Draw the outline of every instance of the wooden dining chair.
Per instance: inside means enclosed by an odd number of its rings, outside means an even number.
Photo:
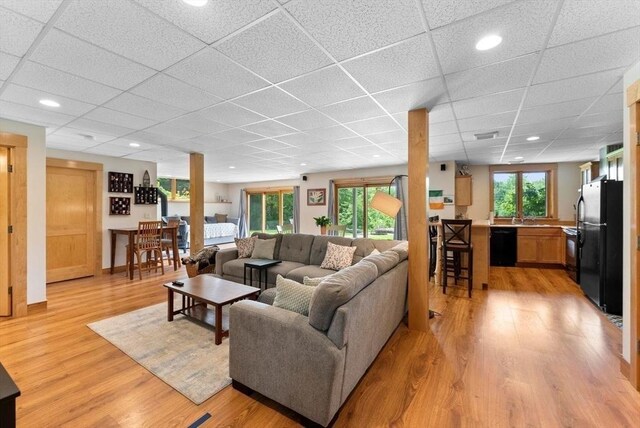
[[[127,245],[127,264],[129,259],[129,251],[134,251],[136,258],[139,275],[139,279],[142,280],[142,258],[143,254],[147,254],[146,263],[146,272],[150,271],[152,267],[157,271],[158,265],[160,266],[162,274],[164,275],[164,268],[162,242],[162,221],[144,221],[139,223],[138,231],[135,237],[134,246],[131,250]],[[151,263],[153,259],[153,266]],[[129,268],[133,268],[131,265]]]
[[[174,258],[170,254],[171,251],[173,251],[173,242],[172,238],[164,238],[164,236],[161,240],[163,252],[165,250],[168,261],[168,265],[172,266],[174,262]],[[176,234],[178,228],[180,224],[180,220],[175,218],[167,219],[167,227],[176,227]]]
[[[466,220],[442,219],[443,237],[443,261],[442,265],[443,285],[443,292],[445,295],[449,277],[453,277],[455,285],[461,279],[466,279],[469,298],[471,298],[473,285],[473,246],[471,242],[471,230],[472,220]],[[462,267],[462,254],[467,254],[467,267]],[[461,275],[463,270],[466,271],[466,276]]]
[[[346,225],[330,225],[326,227],[326,232],[328,236],[339,236],[344,237],[346,232]]]

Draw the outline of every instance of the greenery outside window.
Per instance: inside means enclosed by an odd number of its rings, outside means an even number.
[[[168,200],[177,200],[188,201],[190,197],[190,182],[188,179],[166,178],[158,178],[157,183],[158,188],[167,196]]]
[[[293,188],[285,188],[287,189],[247,190],[247,200],[248,228],[250,234],[256,232],[277,233],[277,225],[293,222]]]
[[[557,164],[533,164],[529,165],[494,166],[490,167],[490,205],[495,214],[495,218],[522,218],[526,217],[545,218],[557,218],[556,208],[557,204]]]

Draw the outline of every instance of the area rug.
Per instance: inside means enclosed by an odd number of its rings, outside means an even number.
[[[114,345],[138,363],[196,404],[200,404],[231,383],[228,373],[229,340],[224,338],[221,345],[215,345],[213,328],[202,323],[190,320],[178,314],[171,323],[167,321],[167,304],[163,303],[92,323],[88,327]],[[223,310],[223,326],[226,330],[228,324],[228,312]]]
[[[623,325],[623,320],[622,316],[614,315],[605,313],[604,315],[608,318],[607,319],[619,328],[622,329]]]

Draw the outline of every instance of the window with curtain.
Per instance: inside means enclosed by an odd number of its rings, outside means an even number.
[[[278,190],[247,190],[247,213],[249,234],[256,232],[277,233],[277,226],[286,223],[293,223],[293,189],[282,189]]]
[[[346,237],[366,237],[374,239],[393,239],[395,219],[369,207],[371,201],[377,191],[388,193],[391,176],[388,180],[384,179],[374,180],[360,180],[356,183],[342,182],[336,182],[336,202],[335,207],[338,224],[346,226]],[[396,189],[393,185],[390,190],[392,196],[396,197]]]
[[[512,166],[496,166],[491,168],[490,175],[490,188],[491,206],[497,218],[527,217],[556,218],[556,202],[553,197],[556,193],[557,186],[555,165],[521,165],[519,169]]]

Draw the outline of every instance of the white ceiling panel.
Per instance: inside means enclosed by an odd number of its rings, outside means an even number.
[[[489,132],[494,129],[513,125],[516,115],[516,111],[500,113],[497,114],[480,116],[458,120],[458,124],[461,132],[477,131],[478,132]]]
[[[436,105],[429,110],[429,123],[432,124],[454,120],[453,111],[450,103],[445,103],[447,104],[442,104]]]
[[[59,95],[97,105],[101,104],[116,96],[122,91],[97,83],[60,71],[42,65],[27,61],[22,66],[13,79],[13,83],[32,88],[41,90],[48,93]]]
[[[612,93],[606,95],[597,101],[596,104],[591,107],[588,112],[590,114],[595,113],[599,113],[616,110],[621,111],[625,105],[624,98],[625,98],[623,93]]]
[[[392,142],[402,142],[403,146],[407,146],[408,142],[408,136],[406,130],[398,129],[393,131],[379,133],[367,136],[368,139],[373,142],[379,144],[388,144]]]
[[[624,118],[624,114],[622,110],[617,111],[611,111],[600,113],[592,114],[588,114],[581,117],[576,121],[575,127],[589,127],[614,124],[615,125],[621,125]]]
[[[621,132],[615,132],[610,134],[609,134],[603,138],[602,142],[605,143],[622,143],[623,141],[623,133]]]
[[[320,138],[321,140],[332,141],[352,137],[357,135],[352,131],[342,126],[335,126],[333,127],[325,128],[321,128],[307,131],[307,133],[313,137]],[[323,145],[320,142],[319,145]]]
[[[377,93],[372,96],[390,113],[394,113],[427,107],[430,111],[434,106],[448,101],[448,97],[444,88],[442,80],[439,76],[435,78],[418,82],[397,88]]]
[[[564,0],[561,12],[549,42],[550,47],[605,34],[614,31],[638,25],[640,17],[640,3],[636,0]]]
[[[91,135],[93,132],[101,135],[109,135],[114,137],[118,137],[135,132],[133,129],[120,126],[92,120],[83,118],[75,120],[67,125],[68,128],[77,129],[83,131],[87,134]]]
[[[546,136],[550,138],[554,138],[564,129],[571,126],[575,118],[565,118],[549,121],[526,124],[516,124],[513,131],[513,135],[518,136],[532,136],[544,134]]]
[[[437,51],[445,74],[502,61],[537,51],[542,49],[545,36],[549,31],[553,15],[557,4],[556,0],[516,1],[489,14],[484,14],[437,29],[432,32]],[[493,49],[485,51],[478,51],[475,47],[478,40],[489,34],[497,34],[503,38],[503,43]]]
[[[57,30],[52,29],[40,43],[30,57],[31,60],[78,76],[120,89],[125,90],[139,83],[155,74],[155,70],[136,63]]]
[[[158,162],[168,161],[168,165],[172,165],[180,171],[185,170],[184,174],[176,175],[171,174],[167,175],[161,175],[159,168],[158,172],[158,176],[188,177],[188,171],[187,164],[188,154],[172,150],[161,150],[153,149],[155,150],[141,151],[130,155],[124,156],[128,159],[133,159]],[[178,163],[181,161],[186,161],[183,163]]]
[[[14,70],[15,66],[19,63],[20,59],[19,57],[2,52],[0,52],[0,80],[6,80]]]
[[[515,0],[469,0],[461,1],[439,0],[422,0],[423,5],[427,20],[431,29],[434,29],[448,24],[452,22],[472,16],[514,1]]]
[[[201,111],[200,114],[205,117],[211,120],[235,127],[240,126],[259,121],[264,120],[264,117],[231,103],[225,102],[214,106]]]
[[[148,143],[154,145],[166,145],[164,146],[176,145],[182,138],[177,137],[166,134],[157,134],[144,131],[138,131],[131,134],[127,135],[126,139],[131,139],[140,142]]]
[[[511,60],[482,67],[447,75],[445,75],[452,100],[458,100],[492,94],[498,92],[508,91],[514,89],[524,87],[527,83],[536,59],[536,55],[528,55]]]
[[[100,142],[83,137],[76,134],[74,135],[65,135],[57,132],[46,136],[46,148],[53,148],[76,151],[81,151],[100,144]]]
[[[215,134],[210,135],[204,135],[187,140],[180,141],[180,148],[187,148],[191,146],[196,146],[200,147],[200,152],[211,152],[229,147],[235,146],[237,143],[232,141],[224,140],[216,137]],[[208,162],[213,159],[209,158]],[[215,153],[216,155],[219,153]]]
[[[105,107],[142,117],[159,121],[164,121],[184,114],[188,111],[179,108],[158,102],[126,92],[105,104]]]
[[[116,145],[109,143],[105,143],[83,150],[87,153],[106,156],[120,157],[136,153],[141,151],[136,148]]]
[[[493,114],[517,110],[524,94],[524,89],[518,89],[513,91],[501,92],[485,96],[467,99],[453,102],[452,105],[458,119],[472,117],[487,114]]]
[[[221,43],[217,49],[272,82],[276,83],[317,69],[330,63],[330,59],[285,16],[281,13],[277,13],[243,32]]]
[[[345,1],[341,0],[329,0],[320,2],[315,0],[301,0],[288,4],[287,9],[302,25],[323,46],[338,60],[343,60],[390,44],[410,37],[424,31],[416,7],[415,0],[378,0],[374,1],[364,0]]]
[[[139,130],[149,127],[157,123],[157,121],[128,114],[102,107],[99,107],[84,115],[85,118],[94,120],[110,124],[122,126],[130,129]]]
[[[306,111],[292,114],[287,116],[279,117],[278,121],[296,129],[304,131],[323,127],[334,126],[336,125],[336,121],[324,115],[316,110],[308,110]]]
[[[217,138],[226,141],[231,142],[235,144],[239,144],[257,140],[261,139],[264,137],[254,133],[240,129],[230,129],[225,131],[211,135],[211,137]]]
[[[197,136],[202,135],[202,132],[197,131],[183,127],[171,122],[165,122],[145,129],[145,132],[172,137],[180,140],[192,138]]]
[[[297,132],[297,130],[285,125],[272,120],[266,120],[266,121],[255,123],[246,126],[242,129],[262,135],[266,137],[277,137],[277,136],[289,134]]]
[[[208,48],[175,65],[166,71],[166,73],[192,85],[203,89],[224,99],[228,99],[263,88],[270,83],[243,68],[229,59],[224,55],[212,48]]]
[[[138,95],[166,104],[172,105],[179,108],[187,110],[196,110],[219,103],[221,99],[200,89],[196,88],[167,75],[160,73],[138,86],[132,89],[131,92]]]
[[[432,137],[443,135],[450,134],[458,132],[458,128],[455,121],[451,121],[447,122],[443,122],[435,124],[430,124],[429,129],[429,136]]]
[[[219,0],[208,2],[204,7],[192,7],[180,1],[136,0],[136,2],[195,36],[208,44],[210,44],[235,31],[264,15],[276,7],[270,0],[260,0],[244,1],[240,8],[236,0]]]
[[[289,95],[277,87],[270,87],[263,90],[235,99],[234,103],[253,111],[272,118],[306,110],[309,106]]]
[[[461,137],[464,142],[473,142],[477,141],[475,134],[479,133],[490,132],[497,132],[496,138],[489,140],[479,140],[489,142],[493,144],[498,140],[504,139],[505,143],[511,129],[511,126],[507,126],[505,127],[495,127],[489,130],[471,131],[467,131],[461,132]]]
[[[94,146],[108,141],[112,141],[115,137],[107,135],[103,135],[96,133],[91,133],[90,136],[83,132],[75,129],[65,127],[57,129],[55,132],[47,134],[47,144],[50,138],[55,137],[60,141],[72,144],[84,146],[85,148]]]
[[[186,128],[206,134],[220,132],[229,129],[229,126],[216,122],[210,120],[198,113],[191,113],[169,121],[166,124],[174,125],[182,128]]]
[[[613,132],[617,129],[619,129],[619,125],[605,125],[603,126],[595,126],[591,127],[577,128],[567,129],[562,135],[563,138],[576,138],[598,136],[604,136],[609,134]]]
[[[38,22],[8,10],[0,8],[0,50],[13,55],[21,57],[25,54],[44,26]]]
[[[55,95],[52,95],[42,91],[17,85],[9,84],[5,89],[0,97],[3,100],[25,105],[41,110],[75,116],[81,115],[95,108],[95,105],[89,104]],[[59,102],[61,106],[57,108],[44,106],[38,102],[43,99],[50,99]]]
[[[106,49],[157,70],[161,70],[203,48],[205,44],[184,32],[143,8],[125,0],[75,0],[56,23],[57,27]]]
[[[64,114],[45,110],[11,102],[0,100],[0,115],[3,117],[20,121],[48,127],[59,126],[74,120],[74,116]]]
[[[282,150],[286,153],[293,148],[292,146],[273,139],[262,139],[247,143],[247,146],[253,147],[258,149],[267,150]]]
[[[343,63],[346,70],[370,92],[376,92],[403,85],[424,80],[438,76],[439,72],[431,50],[430,44],[426,35],[419,35],[401,43],[354,59]]]
[[[368,140],[362,137],[357,136],[353,137],[337,140],[332,143],[331,144],[335,147],[346,150],[349,150],[360,147],[370,146],[372,144]]]
[[[63,0],[0,0],[0,6],[4,7],[41,22],[46,23],[57,9]]]
[[[518,120],[518,124],[541,122],[562,118],[571,117],[576,117],[584,112],[597,98],[583,98],[576,100],[560,103],[543,105],[535,107],[523,109],[520,113]]]
[[[164,149],[164,147],[160,145],[156,145],[148,143],[141,143],[136,140],[125,138],[120,138],[109,141],[109,146],[115,146],[131,148],[137,152],[147,150],[151,150]],[[135,144],[139,144],[136,147]],[[134,146],[131,146],[132,143]]]
[[[388,116],[383,116],[379,117],[348,123],[345,125],[357,133],[364,136],[385,132],[394,131],[399,131],[404,132],[395,121]]]
[[[291,145],[298,146],[317,147],[316,143],[324,141],[319,137],[310,135],[306,133],[295,133],[278,137],[277,140]]]
[[[310,105],[316,107],[333,103],[365,95],[364,91],[349,77],[337,66],[330,66],[283,83],[278,86]]]
[[[538,83],[586,74],[599,71],[629,66],[640,56],[640,26],[627,30],[546,50],[535,77],[534,83]],[[629,55],[630,51],[638,53],[635,57]],[[640,23],[640,14],[638,18]]]
[[[384,115],[385,113],[370,97],[362,97],[360,98],[354,99],[322,107],[320,110],[331,117],[341,122],[348,122],[370,118]]]

